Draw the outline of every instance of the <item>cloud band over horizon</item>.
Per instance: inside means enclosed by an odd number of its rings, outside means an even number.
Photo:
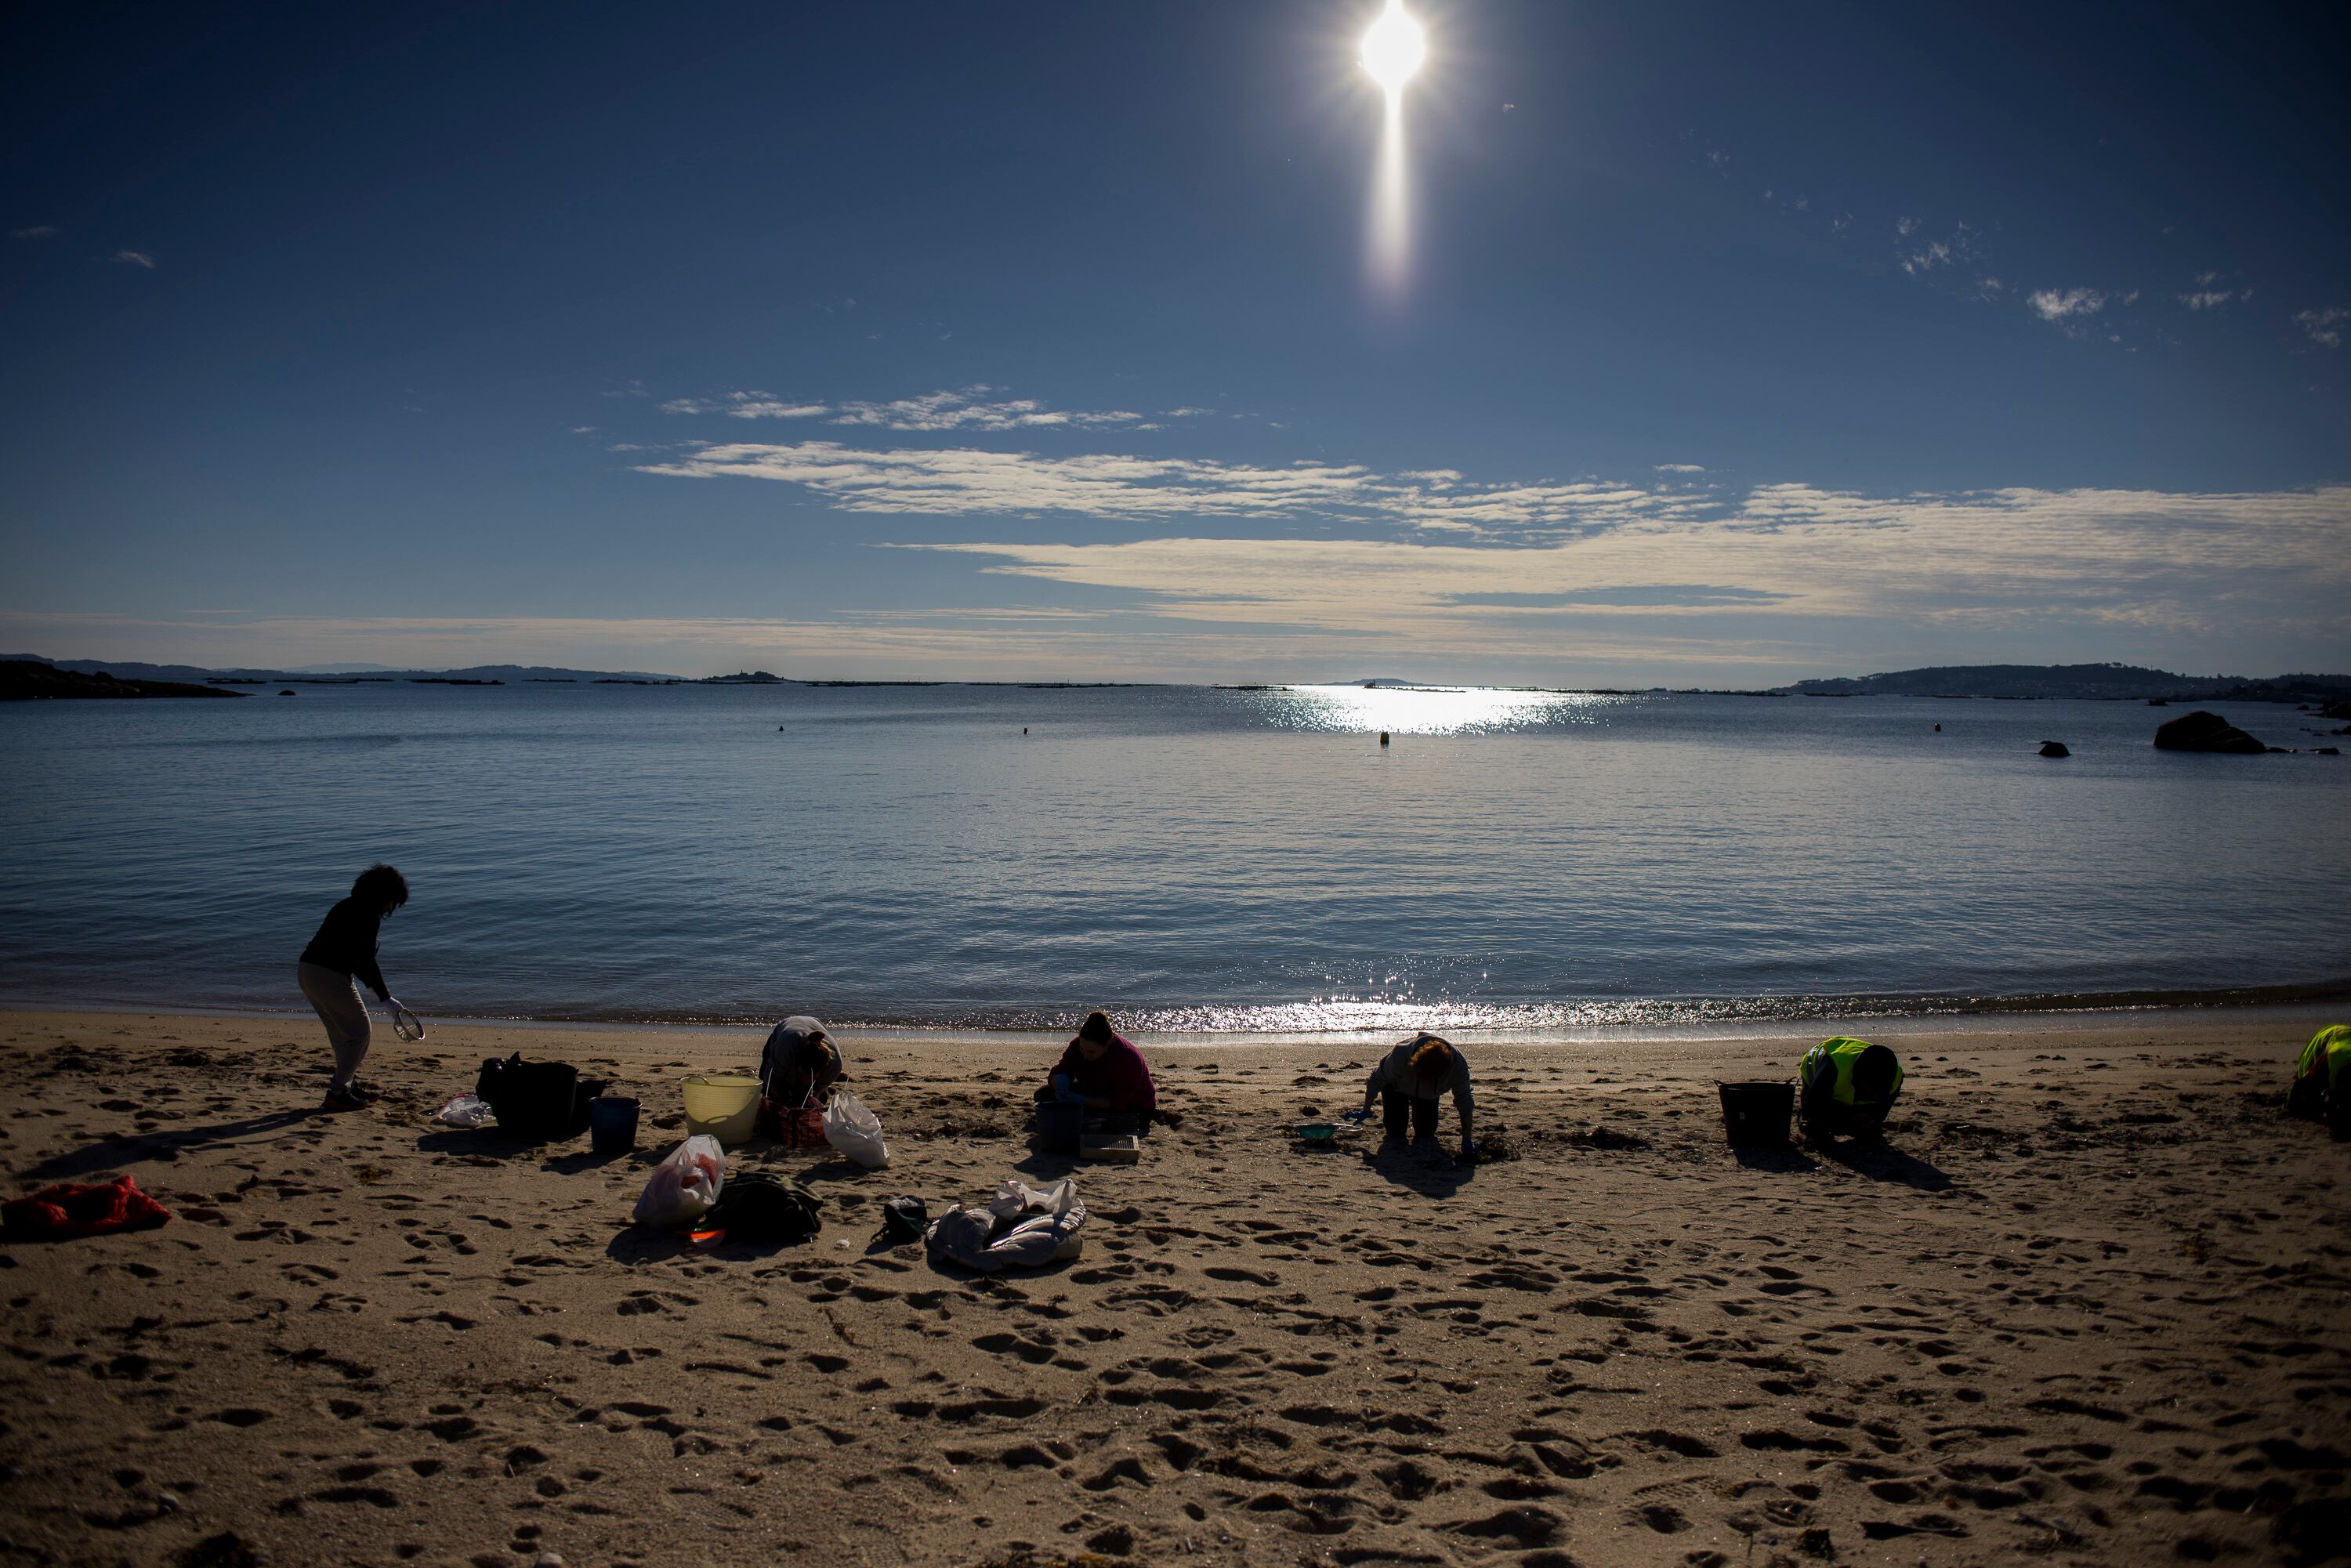
[[[1470,621],[1494,626],[1574,609],[1579,615],[1916,622],[2021,626],[2046,619],[2203,637],[2257,601],[2272,623],[2315,622],[2351,578],[2342,542],[2351,523],[2351,486],[2237,494],[2018,487],[1882,497],[1788,482],[1737,488],[1689,479],[1642,486],[1595,478],[1526,483],[1477,480],[1453,470],[1381,473],[1362,465],[1308,462],[1281,465],[1104,455],[1050,455],[958,448],[873,450],[810,442],[717,445],[640,471],[666,477],[768,479],[846,514],[1049,519],[1057,515],[1177,528],[1121,541],[989,538],[871,543],[978,559],[986,572],[1106,593],[1129,612],[1231,625],[1262,623],[1333,632],[1439,632]]]

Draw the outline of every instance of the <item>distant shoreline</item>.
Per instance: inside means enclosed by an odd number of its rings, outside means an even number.
[[[1391,676],[1309,681],[1239,682],[1109,681],[1061,679],[967,680],[943,678],[794,678],[762,669],[698,678],[642,671],[608,671],[554,666],[486,664],[450,669],[311,667],[292,671],[249,667],[213,668],[124,661],[59,660],[10,653],[7,662],[47,664],[62,676],[104,674],[114,681],[191,683],[210,685],[342,685],[416,684],[492,686],[552,684],[833,688],[1151,689],[1176,686],[1244,691],[1323,687],[1405,692],[1469,690],[1599,695],[1663,695],[1775,697],[1890,696],[1909,699],[2041,700],[2058,699],[2144,703],[2245,702],[2295,704],[2329,709],[2331,716],[2351,717],[2351,674],[2290,673],[2273,677],[2194,676],[2120,664],[1937,666],[1851,677],[1811,677],[1768,688],[1561,685],[1412,681]]]

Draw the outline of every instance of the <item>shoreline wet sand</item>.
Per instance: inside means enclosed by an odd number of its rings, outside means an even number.
[[[7,1316],[0,1547],[27,1562],[476,1563],[1885,1563],[2337,1561],[2351,1542],[2351,1197],[2345,1147],[2281,1109],[2307,1019],[2199,1009],[2064,1019],[1868,1020],[1855,1030],[1896,1046],[1911,1073],[1886,1148],[1740,1154],[1723,1144],[1713,1082],[1792,1071],[1791,1038],[1612,1039],[1600,1044],[1462,1039],[1476,1071],[1481,1136],[1498,1132],[1517,1157],[1468,1171],[1423,1149],[1301,1154],[1285,1129],[1348,1108],[1385,1037],[1214,1050],[1154,1048],[1165,1103],[1186,1117],[1134,1166],[1076,1167],[1092,1217],[1081,1258],[1031,1275],[977,1278],[875,1239],[884,1199],[913,1193],[933,1210],[1070,1168],[1029,1148],[1026,1100],[1056,1049],[1041,1040],[845,1038],[854,1088],[883,1118],[894,1160],[883,1172],[779,1148],[731,1151],[728,1167],[799,1174],[827,1197],[823,1234],[797,1247],[694,1249],[626,1223],[648,1166],[678,1139],[676,1077],[755,1059],[758,1030],[438,1025],[416,1046],[380,1030],[369,1070],[386,1099],[366,1113],[316,1114],[327,1055],[309,1018],[0,1013],[9,1190],[128,1172],[176,1212],[161,1230],[0,1249]],[[431,1113],[507,1051],[567,1059],[647,1101],[633,1157],[439,1128]]]

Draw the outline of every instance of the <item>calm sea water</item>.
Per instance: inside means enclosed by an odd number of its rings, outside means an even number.
[[[1492,691],[368,685],[228,701],[16,703],[0,709],[0,1001],[298,1008],[293,965],[320,915],[371,860],[398,862],[415,897],[384,929],[383,963],[397,993],[426,1014],[592,1019],[753,1019],[809,1010],[835,1022],[1035,1027],[1108,1005],[1140,1028],[1256,1030],[1558,1026],[1811,1012],[1825,998],[2031,996],[2329,982],[2351,975],[2351,758],[2173,756],[2148,745],[2160,714],[2138,705],[1584,695]],[[2273,744],[2314,747],[2309,716],[2258,704],[2222,711]],[[2036,757],[2042,738],[2065,740],[2070,760]]]

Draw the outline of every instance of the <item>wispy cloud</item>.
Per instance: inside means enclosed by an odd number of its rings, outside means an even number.
[[[914,547],[986,558],[989,570],[1136,595],[1144,606],[1196,620],[1405,632],[1465,616],[1524,615],[1573,608],[1581,616],[1724,616],[2030,624],[2038,617],[2203,633],[2230,592],[2332,595],[2351,584],[2339,538],[2351,518],[2351,487],[2247,494],[2011,490],[1887,498],[1784,485],[1759,487],[1717,515],[1637,523],[1528,546],[1458,544],[1412,539],[1165,538],[1102,544],[966,542]]]
[[[1702,465],[1687,463],[1667,463],[1654,465],[1655,471],[1679,474],[1696,474],[1707,472]]]
[[[778,399],[773,393],[752,391],[736,391],[714,398],[676,398],[661,403],[662,412],[676,414],[722,413],[740,419],[798,419],[820,417],[834,412],[830,404],[818,402],[795,402]]]
[[[1976,257],[1975,234],[1963,221],[1945,238],[1927,243],[1907,252],[1901,259],[1902,269],[1913,276],[1920,276],[1944,267],[1970,262]],[[1902,231],[1906,236],[1917,225],[1911,220],[1904,219],[1911,227]]]
[[[1695,512],[1626,515],[1613,526],[1532,538],[1245,537],[1207,517],[1162,536],[1092,544],[984,538],[900,546],[965,559],[996,585],[994,601],[973,608],[903,604],[787,619],[684,618],[129,616],[0,608],[0,641],[47,652],[279,666],[350,658],[418,666],[505,661],[708,673],[756,664],[797,674],[1040,677],[1280,678],[1373,655],[1479,678],[1594,678],[1604,668],[1642,683],[1674,666],[1742,681],[1985,657],[2105,657],[2117,649],[2174,667],[2328,667],[2341,646],[2334,612],[2351,579],[2340,541],[2351,521],[2351,486],[2245,493],[2011,489],[1884,497],[1786,483],[1724,494]],[[1350,469],[1367,487],[1399,481]]]
[[[19,240],[46,240],[57,236],[61,231],[55,225],[45,225],[16,228],[10,231],[11,237]]]
[[[134,250],[125,249],[117,252],[110,259],[151,270],[155,269],[158,264],[152,255]]]
[[[1371,522],[1474,535],[1587,529],[1642,517],[1670,516],[1706,504],[1703,495],[1672,494],[1597,479],[1471,482],[1451,469],[1379,474],[1361,465],[1301,461],[1282,465],[1110,455],[1061,456],[961,448],[876,450],[828,441],[786,444],[722,444],[671,462],[642,466],[649,474],[697,478],[751,477],[790,483],[847,512],[921,515],[1066,514],[1123,518],[1211,517]]]
[[[2111,297],[2106,293],[2088,287],[2063,289],[2042,289],[2033,291],[2027,299],[2032,310],[2044,320],[2061,323],[2096,313],[2104,308]]]
[[[2330,349],[2341,347],[2346,322],[2351,322],[2351,309],[2335,307],[2302,310],[2293,319],[2303,329],[2313,342]]]
[[[901,431],[1008,430],[1045,426],[1098,426],[1136,423],[1144,416],[1132,411],[1052,411],[1035,399],[990,399],[989,394],[1002,390],[984,384],[883,402],[853,402],[842,403],[832,423],[877,426]]]
[[[2252,289],[2219,289],[2201,288],[2177,296],[2179,301],[2191,310],[2203,310],[2215,308],[2234,300],[2249,300],[2252,296]],[[2199,282],[2210,282],[2212,275],[2207,274],[2199,278]]]
[[[664,412],[683,414],[723,413],[739,419],[824,419],[836,425],[877,427],[907,432],[996,432],[1044,427],[1092,428],[1123,426],[1140,429],[1160,429],[1132,410],[1077,411],[1051,409],[1037,399],[991,396],[1003,389],[983,383],[891,401],[842,400],[837,402],[792,402],[762,392],[735,391],[716,397],[674,399],[662,403]],[[1207,413],[1213,411],[1189,408],[1169,412],[1175,417]]]
[[[1274,466],[1101,455],[1071,458],[1021,453],[875,450],[810,442],[793,445],[721,445],[642,471],[673,477],[754,477],[789,484],[848,513],[957,517],[1067,515],[1098,520],[1177,522],[1170,536],[1098,544],[968,539],[907,547],[983,558],[985,570],[1128,595],[1140,612],[1222,624],[1280,625],[1367,634],[1380,626],[1409,631],[1472,615],[1755,615],[1929,622],[2041,615],[2201,633],[2231,592],[2335,593],[2351,585],[2351,561],[2338,547],[2351,518],[2351,486],[2236,494],[2025,488],[1879,497],[1787,482],[1734,490],[1700,482],[1667,492],[1594,479],[1527,482],[1473,478],[1452,469],[1383,473],[1363,465],[1305,462]]]

